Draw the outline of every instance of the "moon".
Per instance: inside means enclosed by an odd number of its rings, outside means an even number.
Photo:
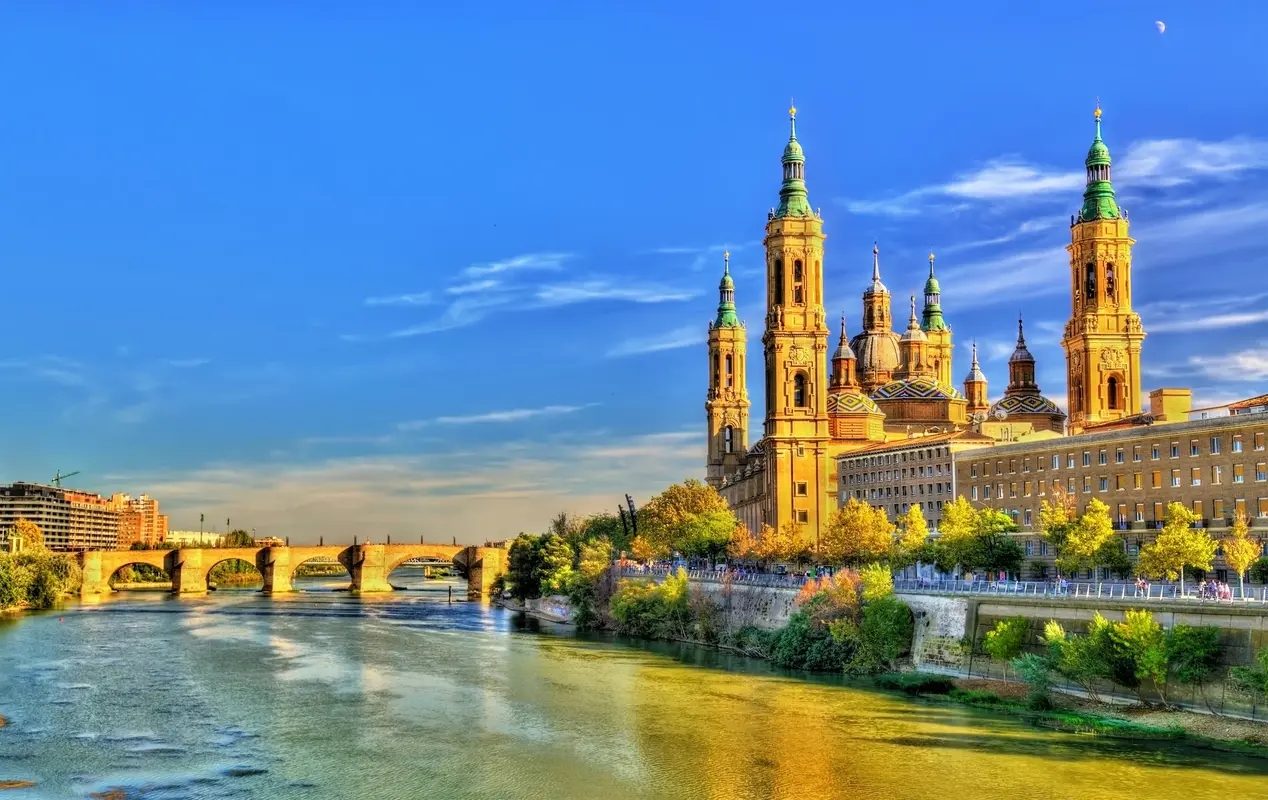
[[[1155,26],[1160,34],[1164,33],[1166,29],[1166,26],[1164,22],[1160,20],[1155,21]]]

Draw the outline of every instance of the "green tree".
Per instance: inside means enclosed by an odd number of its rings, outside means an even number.
[[[952,502],[944,504],[938,528],[938,535],[936,541],[935,563],[940,572],[955,573],[958,568],[972,568],[977,518],[977,512],[968,501],[961,495]]]
[[[888,566],[878,563],[874,563],[862,567],[858,572],[862,587],[862,598],[865,603],[874,601],[894,594],[894,588],[892,572]]]
[[[542,567],[540,551],[541,544],[539,536],[522,532],[511,544],[508,553],[508,567],[505,580],[513,597],[522,600],[539,597],[541,590],[541,575]]]
[[[1124,621],[1113,624],[1108,631],[1113,658],[1119,666],[1114,677],[1125,686],[1136,689],[1142,702],[1141,688],[1145,680],[1149,680],[1165,700],[1166,685],[1169,672],[1165,636],[1161,626],[1148,611],[1127,609]],[[1130,674],[1131,680],[1122,680],[1125,674]]]
[[[1059,488],[1053,489],[1051,502],[1047,500],[1041,502],[1038,518],[1038,528],[1043,538],[1051,547],[1057,559],[1056,563],[1059,575],[1063,566],[1062,557],[1072,530],[1077,523],[1076,514],[1076,505],[1074,497]]]
[[[627,528],[623,528],[621,520],[617,515],[609,512],[600,512],[586,517],[583,523],[583,532],[582,539],[587,542],[606,538],[617,551],[629,551],[632,534],[627,532]]]
[[[1120,537],[1115,536],[1107,540],[1097,552],[1093,559],[1095,565],[1107,568],[1116,576],[1120,578],[1125,578],[1131,574],[1134,564],[1126,550],[1125,543]]]
[[[883,508],[874,507],[855,498],[850,498],[845,505],[837,509],[823,528],[819,543],[819,558],[828,563],[852,565],[874,561],[887,557],[893,544],[894,527]]]
[[[559,512],[553,517],[548,525],[546,533],[551,534],[562,539],[572,546],[579,544],[585,534],[585,523],[584,518],[565,510]]]
[[[1230,536],[1222,542],[1225,563],[1237,573],[1243,596],[1245,592],[1245,576],[1247,571],[1260,555],[1261,549],[1258,543],[1249,537],[1249,525],[1245,513],[1238,513],[1234,519]]]
[[[1089,626],[1088,634],[1084,636],[1069,635],[1060,624],[1051,620],[1044,627],[1043,642],[1048,648],[1050,660],[1055,670],[1084,689],[1090,699],[1098,703],[1102,702],[1097,689],[1097,681],[1110,677],[1110,668],[1105,656],[1104,645],[1107,639],[1109,623],[1097,612]]]
[[[649,500],[637,513],[637,523],[639,535],[645,537],[648,542],[659,551],[678,550],[690,525],[697,517],[713,513],[731,513],[725,501],[714,488],[695,479],[689,479],[680,484],[673,484]]]
[[[1163,529],[1154,542],[1142,547],[1137,568],[1144,574],[1155,578],[1180,579],[1180,594],[1184,594],[1183,569],[1187,567],[1203,570],[1210,570],[1217,544],[1204,529],[1192,528],[1197,516],[1182,504],[1174,502],[1169,504]]]
[[[565,593],[572,582],[575,553],[572,546],[565,537],[551,533],[541,536],[538,546],[540,566],[539,578],[540,584],[539,589],[541,596]]]
[[[1105,545],[1114,538],[1113,526],[1107,505],[1098,499],[1094,498],[1089,501],[1083,514],[1066,528],[1058,562],[1065,571],[1071,572],[1092,567]],[[1044,512],[1041,507],[1041,523]]]
[[[1263,584],[1268,584],[1268,557],[1260,557],[1250,566],[1250,577],[1253,582]]]
[[[733,534],[741,528],[731,510],[713,511],[688,517],[679,526],[677,549],[686,556],[719,560],[725,557]]]
[[[1020,656],[1029,634],[1030,622],[1027,617],[1017,616],[999,620],[994,628],[986,633],[982,647],[992,659],[1006,663]]]
[[[1262,647],[1256,653],[1254,666],[1237,666],[1230,669],[1229,676],[1234,685],[1262,700],[1268,695],[1268,647]]]
[[[1177,683],[1202,689],[1213,676],[1223,648],[1218,627],[1210,626],[1195,627],[1184,624],[1177,624],[1165,633],[1164,645],[1169,673]],[[1167,701],[1166,695],[1162,694],[1163,702]],[[1204,690],[1202,694],[1205,703],[1206,697]]]
[[[248,531],[241,529],[235,529],[224,536],[222,540],[222,547],[231,548],[242,548],[251,547],[255,544],[252,536]]]
[[[1016,522],[1004,512],[990,508],[984,508],[977,512],[973,525],[972,544],[968,557],[971,566],[985,570],[991,579],[998,572],[1015,572],[1020,569],[1024,556],[1024,550],[1012,535],[1019,529]]]

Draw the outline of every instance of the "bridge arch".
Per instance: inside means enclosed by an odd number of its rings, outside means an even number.
[[[332,561],[339,564],[342,571],[342,576],[347,578],[347,588],[352,589],[353,577],[350,558],[346,547],[328,547],[306,548],[294,548],[290,554],[290,564],[286,567],[287,573],[284,583],[294,590],[293,582],[299,577],[298,572],[304,565],[319,560],[325,563]],[[281,591],[277,587],[278,577],[275,572],[273,592]],[[340,576],[331,574],[332,581]]]

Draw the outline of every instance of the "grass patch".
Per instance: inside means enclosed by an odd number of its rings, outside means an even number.
[[[981,690],[969,690],[954,688],[949,692],[949,696],[953,701],[969,705],[984,706],[1012,705],[994,692]]]
[[[1182,739],[1189,736],[1181,726],[1161,726],[1149,725],[1116,718],[1082,713],[1064,712],[1047,712],[1035,715],[1036,721],[1045,726],[1061,730],[1079,733],[1091,733],[1103,736],[1138,739]]]

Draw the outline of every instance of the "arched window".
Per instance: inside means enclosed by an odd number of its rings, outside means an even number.
[[[734,435],[732,426],[726,426],[724,429],[724,453],[729,454],[733,453],[734,443]]]
[[[1106,271],[1106,297],[1112,300],[1116,299],[1116,285],[1113,264],[1107,264]]]
[[[803,408],[807,406],[806,389],[806,376],[802,373],[798,373],[794,376],[793,395],[794,406],[798,408]]]
[[[1106,392],[1108,408],[1113,409],[1119,409],[1121,402],[1119,382],[1116,377],[1110,377],[1107,382],[1107,387]]]
[[[773,282],[774,296],[773,301],[774,305],[784,305],[784,281],[782,260],[776,259],[774,263],[774,271]]]
[[[719,356],[715,350],[712,357],[712,389],[719,389],[720,381]]]
[[[733,357],[731,354],[727,354],[725,358],[725,363],[726,387],[729,388],[733,387]]]
[[[1091,263],[1086,265],[1085,274],[1085,293],[1086,299],[1095,301],[1097,296],[1097,284],[1095,264]]]
[[[804,304],[804,281],[803,266],[800,260],[794,261],[793,286],[793,304]]]

